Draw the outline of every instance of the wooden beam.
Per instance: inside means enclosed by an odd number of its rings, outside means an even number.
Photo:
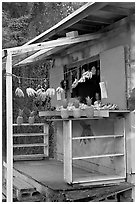
[[[13,200],[13,144],[12,127],[13,119],[12,102],[12,78],[9,74],[7,77],[6,75],[6,114],[7,132],[7,166],[7,182],[6,186],[7,190],[7,202],[12,202]],[[12,74],[12,54],[9,52],[7,52],[6,70],[6,72]]]
[[[26,64],[35,62],[41,60],[43,58],[45,58],[59,51],[64,48],[69,47],[67,46],[64,46],[60,47],[50,48],[46,50],[44,49],[39,51],[25,59],[14,65],[15,66],[23,65],[23,64],[25,65]]]
[[[68,69],[78,66],[81,66],[85,64],[91,63],[91,62],[99,60],[99,55],[95,55],[97,56],[92,56],[92,57],[81,60],[78,61],[70,64],[68,65],[67,66]]]
[[[49,41],[41,43],[33,44],[35,45],[30,45],[22,47],[17,47],[6,49],[8,50],[14,55],[15,55],[27,52],[35,51],[44,49],[53,48],[59,46],[57,47],[61,46],[73,44],[86,41],[97,39],[101,37],[101,34],[86,34],[88,35],[83,35],[76,38],[67,38],[67,37],[65,38]]]
[[[107,24],[112,24],[113,22],[113,20],[107,18],[95,16],[93,15],[88,16],[86,19],[84,19],[80,20],[84,23],[92,24],[93,23]]]
[[[116,14],[121,15],[121,16],[124,15],[125,16],[126,14],[126,16],[132,13],[133,13],[133,8],[132,10],[130,9],[125,8],[121,7],[118,6],[118,2],[116,6],[114,6],[108,5],[101,9],[101,10]]]
[[[63,138],[64,142],[64,179],[67,183],[71,184],[72,182],[72,120],[67,120],[69,121],[63,121],[63,130],[64,140]]]

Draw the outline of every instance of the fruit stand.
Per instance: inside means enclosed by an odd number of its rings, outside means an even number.
[[[56,156],[57,160],[63,161],[64,175],[64,179],[68,184],[77,183],[86,183],[95,184],[114,183],[120,181],[124,181],[126,177],[126,164],[125,141],[126,132],[125,125],[125,115],[130,111],[122,110],[92,110],[93,114],[92,117],[87,116],[85,110],[80,110],[80,117],[78,117],[74,114],[72,110],[68,110],[67,118],[61,117],[61,111],[53,111],[43,111],[39,112],[39,116],[49,118],[52,116],[52,119],[45,119],[49,121],[54,121],[56,127],[56,131],[55,135],[56,139]],[[79,174],[73,173],[76,167],[81,169],[84,171]]]

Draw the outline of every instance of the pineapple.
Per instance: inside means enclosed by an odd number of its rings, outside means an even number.
[[[89,97],[89,95],[86,99],[86,102],[88,106],[91,106],[92,104],[92,98]]]
[[[67,99],[64,99],[63,102],[63,108],[66,109],[68,105],[68,103]]]
[[[30,113],[29,120],[29,124],[33,124],[35,119],[34,117],[34,113],[36,112],[33,111],[31,112]]]
[[[17,124],[20,125],[23,123],[23,110],[21,109],[19,109],[19,113],[17,119]]]

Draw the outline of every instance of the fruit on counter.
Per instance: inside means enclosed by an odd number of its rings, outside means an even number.
[[[86,102],[88,106],[91,106],[92,102],[92,97],[91,99],[88,95],[88,97],[86,97]]]
[[[29,124],[33,124],[35,119],[34,116],[35,111],[31,111],[30,113],[29,120]]]
[[[75,108],[79,108],[79,101],[77,99],[74,103]]]
[[[45,89],[41,88],[37,90],[36,93],[39,97],[41,94],[44,90]]]
[[[63,108],[66,109],[67,109],[68,104],[68,100],[66,99],[64,99],[63,102]]]
[[[24,94],[20,87],[17,87],[15,91],[15,95],[20,97],[24,97]]]
[[[94,107],[95,109],[106,110],[118,110],[119,109],[117,105],[115,104],[106,103],[108,104],[102,104],[101,102],[95,101],[94,103]]]
[[[26,89],[26,92],[29,97],[31,96],[35,96],[36,92],[34,89],[29,87],[29,88]]]
[[[20,125],[23,123],[23,110],[21,109],[19,109],[19,113],[17,119],[17,124]]]

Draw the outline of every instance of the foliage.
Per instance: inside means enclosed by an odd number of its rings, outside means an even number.
[[[24,44],[24,43],[40,34],[54,25],[84,4],[84,2],[3,2],[2,5],[2,44],[3,48],[18,46]]]

